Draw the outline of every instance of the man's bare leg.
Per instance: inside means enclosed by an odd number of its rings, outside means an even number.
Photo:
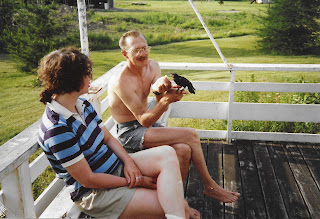
[[[168,145],[173,146],[177,144],[181,145],[186,144],[191,148],[191,158],[204,183],[204,193],[209,196],[219,200],[226,203],[231,203],[236,201],[240,196],[240,194],[236,192],[231,192],[224,189],[215,182],[211,177],[208,171],[203,154],[199,137],[194,129],[186,128],[167,128],[149,128],[146,133],[144,137],[144,147],[147,148],[164,145]]]
[[[191,151],[192,153],[190,146],[186,144],[172,144],[171,146],[174,148],[177,154],[180,166],[181,176],[182,176],[182,180],[185,181],[188,173],[190,164],[191,156]]]

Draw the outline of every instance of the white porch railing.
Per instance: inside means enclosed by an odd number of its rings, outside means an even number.
[[[320,65],[316,64],[311,65],[279,64],[234,64],[227,66],[223,64],[193,63],[170,63],[160,62],[161,69],[182,70],[220,70],[230,71],[230,82],[192,82],[197,90],[229,91],[229,102],[204,102],[182,101],[172,104],[169,117],[174,118],[219,119],[228,121],[227,130],[197,130],[201,138],[214,138],[230,140],[235,139],[264,140],[271,141],[286,141],[320,143],[320,136],[316,134],[254,132],[232,131],[232,120],[241,120],[278,121],[303,122],[320,122],[320,106],[316,104],[283,104],[261,103],[237,103],[233,101],[235,91],[281,92],[301,92],[320,93],[320,83],[312,84],[262,83],[235,83],[235,71],[287,71],[320,72]],[[57,179],[52,182],[36,201],[32,198],[31,183],[50,165],[43,153],[29,165],[28,158],[38,149],[37,136],[39,121],[38,121],[0,147],[0,178],[2,189],[0,193],[0,208],[2,212],[5,206],[7,217],[24,217],[31,218],[45,216],[55,217],[60,216],[69,208],[71,199],[62,204],[54,213],[46,213],[47,208],[63,188],[63,182]],[[98,79],[93,82],[93,86],[98,86],[102,88],[97,94],[88,94],[87,98],[92,102],[100,115],[109,107],[108,97],[101,99],[101,95],[107,90],[108,80],[113,74],[117,73],[125,66],[125,62],[121,62],[116,66]],[[110,131],[115,124],[111,117],[105,123]],[[155,99],[150,97],[150,103]]]

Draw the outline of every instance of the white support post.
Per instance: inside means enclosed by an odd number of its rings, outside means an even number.
[[[100,118],[102,118],[101,102],[101,98],[100,96],[94,99],[91,99],[90,102]]]
[[[83,53],[88,56],[89,54],[89,50],[88,35],[87,30],[86,11],[86,7],[85,0],[77,0],[78,9],[79,27],[80,33],[81,49],[82,53]]]
[[[190,5],[191,5],[195,12],[197,16],[204,28],[208,35],[210,39],[217,51],[219,55],[225,64],[228,65],[227,61],[220,49],[218,45],[212,35],[210,31],[207,26],[198,10],[194,4],[192,0],[189,0]]]
[[[227,142],[230,143],[231,143],[232,123],[232,113],[231,115],[233,105],[234,95],[234,90],[235,76],[235,72],[236,71],[232,70],[230,72],[230,79],[229,96],[228,113],[227,133]]]
[[[2,181],[1,183],[3,191],[3,199],[5,207],[7,208],[6,215],[7,218],[36,218],[34,204],[33,196],[31,186],[30,170],[29,168],[28,159],[22,163],[22,164],[6,177]]]

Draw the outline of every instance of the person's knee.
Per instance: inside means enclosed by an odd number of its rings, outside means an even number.
[[[192,153],[191,147],[187,144],[176,144],[172,147],[174,148],[179,159],[186,160],[184,161],[189,161],[191,158],[191,151]]]
[[[161,159],[163,162],[163,164],[168,165],[168,164],[170,165],[174,165],[178,166],[179,164],[177,156],[175,149],[169,146],[163,146],[161,147],[162,153]]]
[[[187,144],[188,142],[192,144],[193,143],[197,143],[201,140],[200,139],[196,130],[191,128],[188,128],[187,131],[186,136],[187,140]]]

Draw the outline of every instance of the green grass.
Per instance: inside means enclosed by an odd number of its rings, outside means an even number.
[[[204,39],[208,39],[207,35],[191,6],[187,1],[150,1],[146,1],[147,4],[143,6],[139,5],[132,5],[132,1],[125,1],[121,0],[115,2],[115,9],[112,11],[89,12],[90,16],[88,20],[89,26],[92,27],[89,33],[89,39],[91,43],[90,49],[95,50],[103,48],[107,49],[112,48],[116,48],[118,40],[123,33],[129,30],[138,29],[142,31],[146,36],[150,45],[154,45],[165,44],[169,42],[178,42],[190,40]],[[253,34],[261,24],[258,19],[259,16],[264,15],[267,7],[263,5],[256,4],[249,8],[247,2],[227,2],[223,5],[219,5],[217,1],[211,1],[209,2],[195,2],[196,5],[211,32],[214,33],[215,38],[223,38]],[[112,42],[108,44],[103,43],[103,35]],[[93,27],[106,27],[96,29]]]
[[[99,30],[99,34],[96,39],[103,42],[103,33],[107,33],[115,43],[122,33],[131,29],[140,29],[154,44],[149,57],[158,61],[171,62],[223,63],[211,42],[201,27],[191,7],[187,1],[147,1],[147,6],[133,6],[130,1],[115,1],[115,7],[124,10],[97,12],[91,18],[91,22],[105,22],[106,30]],[[217,1],[195,2],[206,22],[210,22],[210,29],[224,55],[229,63],[276,63],[319,64],[319,56],[306,55],[302,56],[284,56],[266,55],[257,49],[257,38],[254,34],[255,28],[259,25],[255,18],[264,13],[266,6],[258,4],[251,5],[247,2],[233,2],[225,1],[224,5],[219,5]],[[41,88],[32,86],[36,75],[29,75],[16,71],[14,64],[7,55],[0,55],[0,146],[42,117],[44,106],[38,100]],[[320,82],[319,72],[310,73],[296,72],[236,72],[236,81],[251,81],[253,73],[256,82],[282,82],[291,83],[302,79],[309,82]],[[90,56],[93,61],[93,78],[96,79],[120,62],[124,60],[119,49],[91,51]],[[169,126],[186,126],[199,129],[226,129],[226,121],[217,120],[170,119]],[[229,81],[230,73],[226,71],[176,71],[192,80],[203,81],[220,81],[225,82]],[[228,101],[228,92],[214,92],[198,91],[196,96],[187,95],[183,100],[208,101],[224,102]],[[56,175],[49,169],[33,184],[35,199]],[[259,94],[259,101],[292,101],[287,95],[272,94]],[[253,127],[240,121],[235,127],[236,129]],[[248,94],[238,93],[237,98],[247,98]],[[107,111],[103,116],[104,122],[111,113]],[[156,20],[148,21],[148,17],[158,16]],[[275,125],[265,123],[265,127],[271,127]],[[230,11],[241,11],[238,13],[230,13]],[[163,71],[163,75],[168,74],[169,71]],[[174,42],[178,40],[184,42]],[[160,22],[161,18],[164,23]],[[146,24],[142,22],[150,22]]]

